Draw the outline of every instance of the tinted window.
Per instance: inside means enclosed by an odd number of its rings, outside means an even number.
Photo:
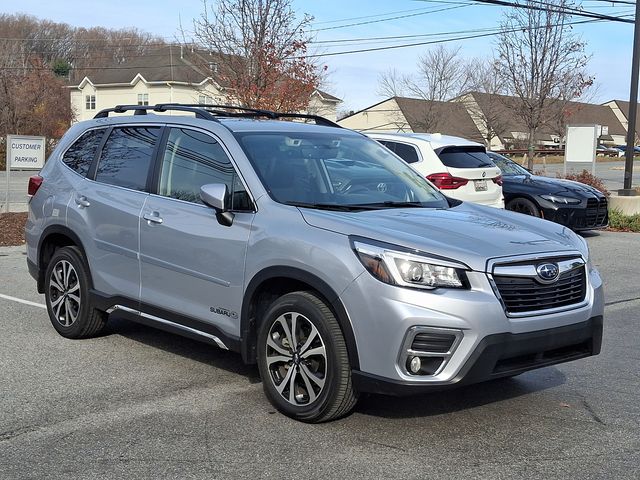
[[[495,166],[483,147],[472,147],[448,147],[435,151],[445,166],[455,168],[467,168],[490,167]]]
[[[106,142],[102,152],[97,171],[96,180],[105,183],[143,191],[145,190],[149,168],[152,158],[154,146],[160,133],[160,127],[125,127],[114,129]]]
[[[95,154],[104,134],[105,129],[98,129],[86,132],[67,150],[62,159],[65,164],[81,175],[85,176],[88,171],[95,156]]]
[[[209,135],[188,129],[171,129],[163,157],[159,194],[165,196],[196,203],[202,203],[200,197],[200,187],[205,184],[222,183],[226,185],[229,193],[228,206],[231,210],[244,210],[251,209],[248,195],[233,166],[225,152],[219,143]]]
[[[528,171],[513,161],[503,156],[496,154],[488,154],[492,160],[500,169],[502,174],[506,176],[523,175],[529,175]]]
[[[414,163],[420,160],[416,148],[410,145],[405,144],[386,140],[379,140],[379,144],[380,143],[391,150],[395,153],[407,163]]]

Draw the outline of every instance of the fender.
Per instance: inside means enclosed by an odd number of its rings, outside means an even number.
[[[38,263],[37,268],[37,286],[39,293],[44,293],[44,273],[45,273],[42,262],[42,245],[51,235],[58,234],[63,235],[69,238],[85,253],[86,251],[79,237],[72,230],[65,226],[60,224],[54,224],[45,228],[40,237],[37,249],[37,259]]]
[[[354,369],[359,369],[359,360],[356,341],[349,317],[338,295],[326,282],[314,275],[304,270],[293,267],[281,266],[264,268],[253,277],[246,288],[242,303],[240,332],[241,336],[241,351],[243,359],[246,363],[255,363],[255,348],[256,326],[251,320],[249,313],[250,306],[256,291],[264,282],[272,278],[286,278],[307,284],[318,292],[327,300],[339,323],[346,343],[350,365]]]

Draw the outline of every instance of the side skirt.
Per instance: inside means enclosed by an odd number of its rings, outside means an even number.
[[[183,315],[179,313],[144,304],[126,297],[105,295],[92,289],[90,293],[93,303],[98,309],[106,311],[109,315],[116,315],[131,321],[213,345],[226,350],[240,352],[240,339],[226,334],[215,326]]]

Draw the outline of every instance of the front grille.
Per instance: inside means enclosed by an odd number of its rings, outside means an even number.
[[[587,206],[585,216],[585,227],[599,227],[606,226],[608,222],[608,205],[606,197],[601,198],[591,198],[587,200]]]
[[[580,303],[585,299],[586,291],[586,277],[584,264],[583,266],[564,272],[554,284],[541,284],[535,278],[522,277],[494,276],[495,283],[508,313],[523,313],[569,306]]]

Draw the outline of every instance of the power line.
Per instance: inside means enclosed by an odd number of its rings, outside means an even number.
[[[319,25],[337,23],[346,22],[356,20],[360,20],[381,17],[385,17],[389,15],[393,15],[423,11],[432,7],[424,7],[424,8],[405,10],[396,11],[372,15],[363,16],[340,19],[331,20],[318,22],[313,22],[313,25]],[[460,4],[461,2],[438,0],[425,0],[425,3],[453,4]]]

